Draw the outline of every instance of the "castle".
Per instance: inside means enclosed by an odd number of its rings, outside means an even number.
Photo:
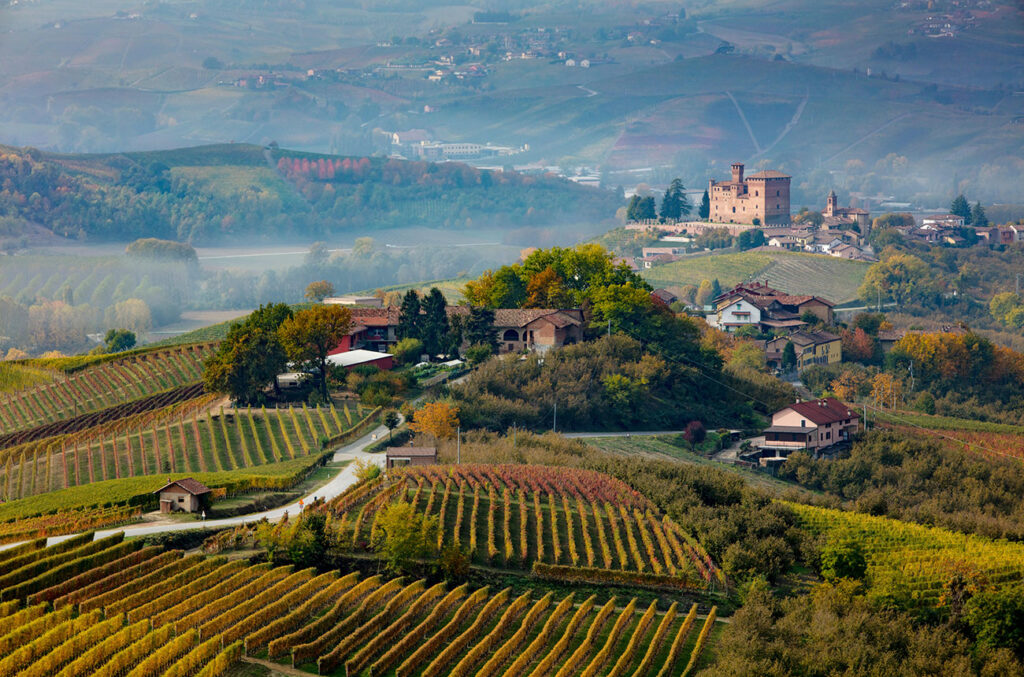
[[[786,225],[790,223],[790,176],[775,170],[761,171],[744,178],[744,165],[740,163],[732,163],[732,181],[709,181],[710,211],[709,220],[718,223],[731,223],[761,225]]]

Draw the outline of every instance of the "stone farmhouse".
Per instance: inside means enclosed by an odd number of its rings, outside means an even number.
[[[710,201],[710,209],[709,220],[717,223],[733,223],[759,225],[786,224],[790,223],[790,176],[776,170],[766,170],[744,177],[744,165],[740,163],[733,163],[731,181],[710,180],[708,190]]]
[[[777,457],[784,457],[793,451],[809,451],[817,458],[824,450],[849,440],[859,429],[860,421],[857,412],[837,399],[828,398],[794,403],[773,414],[771,426],[765,430],[765,441],[760,447],[762,453],[772,453]]]
[[[525,350],[543,352],[549,349],[582,341],[584,320],[581,309],[494,309],[494,328],[501,353],[518,352]],[[397,331],[401,311],[396,305],[379,308],[355,307],[351,309],[353,325],[349,333],[331,354],[337,354],[358,349],[366,349],[385,354],[398,340]],[[458,315],[469,315],[470,309],[465,306],[447,306],[448,319]]]

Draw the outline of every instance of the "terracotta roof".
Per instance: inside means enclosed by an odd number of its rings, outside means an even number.
[[[819,425],[834,423],[852,418],[859,418],[857,413],[836,398],[829,398],[800,402],[792,404],[785,408],[791,409],[811,421]]]
[[[745,178],[750,179],[760,179],[783,178],[791,178],[790,175],[784,173],[776,170],[765,170],[749,175]]]
[[[578,309],[494,309],[494,328],[521,328],[541,318],[547,319],[557,326],[564,326],[568,324],[579,324],[582,320],[582,312]],[[449,316],[459,315],[464,316],[469,314],[470,310],[468,306],[447,306]],[[554,318],[556,314],[564,317]]]
[[[527,326],[533,322],[542,321],[549,322],[555,326],[560,328],[565,326],[580,325],[582,321],[564,312],[558,312],[540,317],[530,322]]]
[[[437,450],[435,447],[388,447],[386,450],[386,457],[432,457],[436,456]]]
[[[180,488],[193,495],[200,495],[211,492],[210,489],[200,482],[190,477],[170,482],[153,493],[158,494],[175,485],[179,486]]]
[[[661,300],[669,304],[678,300],[678,297],[674,294],[666,289],[657,289],[652,292],[652,296],[656,296]]]
[[[362,307],[355,307],[351,308],[351,316],[354,325],[363,325],[366,327],[375,327],[393,325],[397,325],[399,321],[400,309],[395,306],[382,307],[384,308]]]

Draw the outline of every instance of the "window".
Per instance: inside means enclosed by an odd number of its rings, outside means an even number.
[[[801,427],[806,427],[806,420],[802,419],[801,420]]]
[[[517,331],[513,329],[509,329],[504,332],[502,340],[507,341],[519,341],[519,335]]]
[[[177,502],[180,503],[184,503],[184,497],[182,496],[178,496],[177,498]]]
[[[759,191],[755,190],[755,197],[759,196]]]
[[[735,213],[736,211],[736,209],[734,205],[732,208],[732,213]]]
[[[780,193],[781,194],[779,190],[778,189],[776,193],[778,197],[779,195],[780,197]]]

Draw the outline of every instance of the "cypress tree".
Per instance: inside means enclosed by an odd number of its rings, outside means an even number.
[[[701,220],[705,220],[709,218],[710,214],[710,202],[708,190],[705,188],[698,211],[698,215]]]
[[[410,289],[404,295],[400,309],[399,321],[396,333],[399,340],[406,338],[421,338],[421,321],[420,313],[421,307],[418,293],[414,290]]]
[[[989,222],[980,201],[975,203],[971,213],[970,222],[972,225],[979,228],[988,226]]]

